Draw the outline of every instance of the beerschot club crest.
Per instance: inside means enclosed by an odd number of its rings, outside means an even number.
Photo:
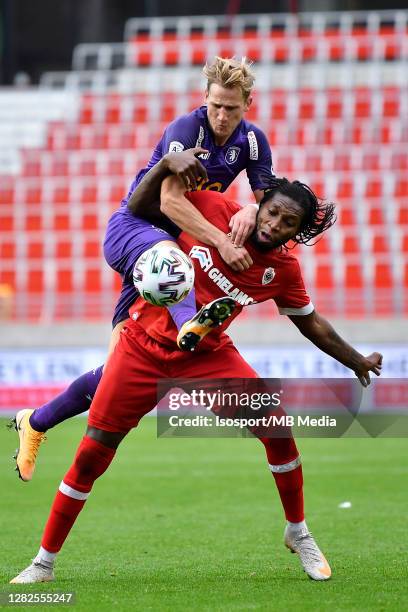
[[[227,151],[225,155],[225,161],[230,165],[236,162],[241,151],[240,147],[234,146],[232,146],[227,149]]]

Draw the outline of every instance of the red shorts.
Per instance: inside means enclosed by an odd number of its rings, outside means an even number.
[[[88,421],[89,425],[106,431],[127,433],[131,429],[137,426],[141,418],[157,405],[157,384],[160,379],[192,378],[199,379],[226,378],[258,378],[257,374],[238,352],[231,340],[216,351],[200,351],[196,353],[188,353],[166,347],[158,343],[146,334],[142,327],[133,322],[124,329],[114,351],[106,365],[91,406]]]

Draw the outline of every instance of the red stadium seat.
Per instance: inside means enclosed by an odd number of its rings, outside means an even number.
[[[59,240],[56,242],[55,249],[55,257],[58,259],[70,259],[72,256],[72,242],[67,240]]]
[[[63,184],[56,184],[53,191],[52,198],[54,204],[68,204],[70,200],[70,187],[68,183]]]
[[[408,203],[402,203],[399,208],[398,212],[397,223],[400,225],[408,225]]]
[[[14,270],[10,270],[2,269],[2,266],[0,269],[0,284],[8,285],[9,286],[15,291],[16,287],[16,271]]]
[[[401,249],[402,253],[408,254],[408,232],[402,236],[401,245]]]
[[[27,232],[35,231],[39,231],[43,229],[43,219],[41,213],[28,213],[25,217],[25,223],[24,230]]]
[[[361,289],[364,285],[363,277],[362,272],[361,265],[353,263],[346,263],[345,266],[344,275],[345,289]]]
[[[321,172],[323,169],[323,155],[319,152],[315,152],[306,154],[305,165],[304,169],[308,172]]]
[[[14,204],[15,196],[14,186],[11,181],[7,181],[7,179],[3,179],[0,184],[0,205],[7,204]]]
[[[388,88],[383,91],[382,117],[400,117],[400,91],[396,88]]]
[[[344,301],[344,313],[346,316],[359,317],[363,315],[365,311],[364,295],[363,291],[364,287],[364,281],[362,271],[361,264],[349,263],[346,261],[344,268],[344,291],[343,295]]]
[[[110,124],[114,123],[115,124],[120,123],[121,119],[121,99],[119,95],[109,95],[106,101],[106,105],[105,112],[104,122]]]
[[[343,241],[343,254],[356,254],[360,253],[361,249],[361,240],[359,236],[353,235],[349,235],[345,234]]]
[[[377,151],[371,151],[363,154],[362,163],[362,169],[365,170],[376,170],[376,171],[381,169],[381,153]],[[380,182],[379,180],[376,182]]]
[[[94,213],[88,213],[83,215],[82,220],[82,230],[86,232],[86,231],[93,230],[98,230],[99,228],[99,224],[98,213],[96,212]]]
[[[35,269],[29,269],[27,272],[26,287],[28,292],[37,294],[38,293],[43,293],[45,288],[44,285],[44,271],[43,267]]]
[[[69,171],[69,164],[68,157],[64,158],[58,155],[59,156],[52,157],[50,163],[51,164],[50,168],[50,172],[51,176],[68,176],[70,172]]]
[[[384,263],[375,263],[374,280],[374,284],[375,288],[379,288],[381,289],[388,288],[392,288],[393,284],[393,280],[391,268],[390,264]]]
[[[376,263],[374,271],[374,313],[378,316],[390,316],[393,311],[393,297],[392,293],[393,285],[393,277],[391,267],[389,264],[383,263]]]
[[[70,230],[71,226],[70,216],[69,212],[63,213],[58,212],[54,214],[53,223],[53,230],[56,231],[65,231]]]
[[[375,206],[371,207],[369,212],[367,222],[368,220],[369,225],[373,225],[384,226],[385,223],[383,210],[382,207],[378,206]]]
[[[81,189],[80,196],[80,202],[83,204],[96,204],[98,201],[98,187],[97,182],[88,182],[83,184]]]
[[[335,285],[333,274],[332,266],[329,264],[321,264],[317,263],[315,271],[315,285],[316,289],[320,290],[333,289]]]
[[[364,197],[369,198],[378,198],[380,197],[384,194],[382,193],[383,189],[381,178],[376,178],[371,180],[367,180],[366,184]]]
[[[82,176],[94,176],[97,174],[96,159],[86,158],[79,162],[78,169],[78,174]]]
[[[85,258],[89,258],[96,259],[102,257],[102,249],[101,242],[98,240],[86,240],[84,246],[84,252],[83,254]]]
[[[71,293],[74,291],[73,276],[73,271],[72,267],[66,268],[61,267],[58,271],[56,278],[56,289],[57,293]]]
[[[29,260],[38,259],[42,259],[44,255],[44,243],[41,241],[35,240],[37,241],[32,241],[28,242],[27,247],[27,256]]]
[[[394,197],[400,198],[404,198],[408,197],[408,179],[405,175],[401,177],[396,180],[395,188]]]
[[[337,171],[347,171],[351,170],[351,164],[352,158],[349,152],[345,152],[341,151],[341,152],[335,154],[334,156],[333,169]]]
[[[3,212],[0,207],[0,219],[1,231],[4,232],[10,232],[14,231],[14,217],[12,213],[4,212]]]
[[[88,293],[99,293],[102,291],[102,287],[101,272],[100,267],[94,265],[93,267],[85,269],[84,284],[84,290]]]
[[[327,119],[339,119],[343,117],[344,112],[344,108],[343,91],[338,88],[331,88],[326,91],[325,97],[325,115]]]
[[[389,243],[386,236],[382,234],[378,234],[373,236],[372,249],[371,248],[373,255],[380,254],[388,254],[389,252]]]
[[[316,115],[316,106],[313,91],[303,92],[300,94],[298,112],[298,117],[300,120],[309,119],[314,119]]]
[[[336,199],[340,200],[353,197],[354,193],[354,182],[352,178],[345,178],[340,180],[339,180],[337,188]]]
[[[2,239],[0,242],[0,260],[4,262],[4,261],[9,260],[14,260],[16,256],[16,247],[15,242],[14,242],[9,239],[4,241]]]
[[[336,209],[338,219],[338,223],[342,226],[354,226],[356,223],[356,215],[355,204],[347,205],[340,203]]]
[[[369,89],[365,88],[360,88],[355,90],[354,95],[354,107],[353,116],[356,118],[367,118],[371,117],[372,111],[372,94]]]

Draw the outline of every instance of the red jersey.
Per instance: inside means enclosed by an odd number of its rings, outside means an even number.
[[[229,340],[224,331],[244,307],[271,299],[275,301],[281,314],[292,315],[306,315],[315,310],[306,291],[297,259],[290,253],[281,249],[274,249],[267,251],[259,251],[249,240],[245,245],[254,263],[247,271],[235,272],[222,259],[216,248],[205,245],[185,232],[182,232],[177,241],[181,249],[192,258],[195,269],[195,285],[197,308],[218,298],[228,296],[238,302],[234,313],[223,325],[213,331],[200,342],[199,349],[215,350]],[[162,344],[176,348],[177,329],[167,309],[151,305],[139,297],[129,311],[131,318],[143,327],[148,335]],[[237,203],[228,200],[223,194],[211,191],[197,191],[185,195],[208,221],[225,233],[229,233],[229,220],[241,208]]]

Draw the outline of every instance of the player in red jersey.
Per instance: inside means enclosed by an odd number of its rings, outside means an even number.
[[[54,580],[53,563],[91,491],[94,481],[107,470],[120,442],[157,403],[157,382],[164,378],[256,378],[257,374],[244,360],[225,333],[225,329],[231,318],[219,329],[204,338],[194,354],[178,351],[176,343],[176,332],[168,311],[148,304],[139,298],[131,309],[131,320],[122,333],[112,356],[108,362],[90,410],[87,432],[79,446],[73,464],[61,482],[46,525],[39,552],[31,565],[13,579],[11,583],[30,583]],[[206,246],[184,232],[179,238],[179,245],[194,261],[197,281],[196,288],[197,299],[200,305],[220,296],[229,296],[237,301],[236,314],[251,303],[274,299],[282,314],[287,314],[303,334],[319,348],[353,370],[364,386],[370,383],[370,372],[380,375],[382,356],[376,352],[366,358],[342,339],[325,319],[316,312],[306,292],[297,259],[284,248],[288,241],[307,243],[333,224],[333,205],[320,203],[308,188],[300,183],[279,179],[266,194],[261,204],[254,233],[246,245],[254,263],[250,269],[237,274],[226,265],[215,248]],[[299,555],[304,570],[314,580],[327,580],[331,574],[331,569],[305,524],[303,501],[303,481],[301,461],[293,437],[289,436],[281,438],[259,437],[265,447],[269,466],[277,486],[287,522],[284,538],[286,546]],[[230,218],[237,211],[237,205],[216,193],[188,194],[189,200],[222,231],[228,231]],[[165,179],[162,191],[162,205],[170,217],[184,197],[184,189],[176,178]]]

